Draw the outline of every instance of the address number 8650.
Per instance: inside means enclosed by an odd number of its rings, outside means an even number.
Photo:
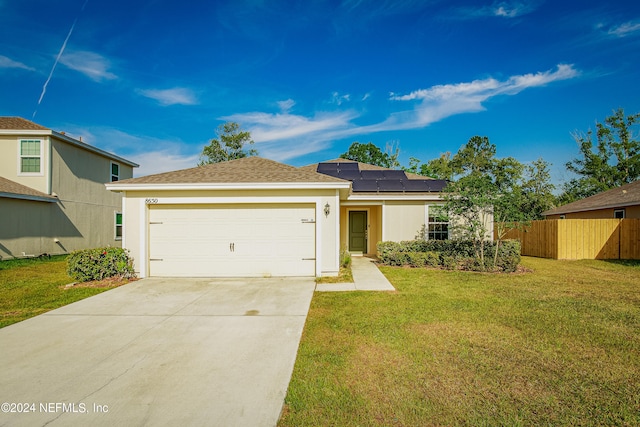
[[[146,198],[145,201],[146,204],[156,204],[158,203],[158,199],[156,198]]]

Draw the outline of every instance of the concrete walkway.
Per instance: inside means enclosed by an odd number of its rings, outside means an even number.
[[[364,256],[354,256],[352,259],[352,271],[354,283],[325,283],[316,285],[316,291],[324,292],[339,291],[395,291],[395,289],[377,267],[372,259]]]

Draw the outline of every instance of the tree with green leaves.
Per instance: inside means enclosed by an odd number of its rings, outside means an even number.
[[[390,145],[384,152],[371,142],[364,144],[356,141],[351,144],[347,152],[340,155],[341,158],[379,166],[387,168],[395,168],[400,166],[398,161],[399,151],[398,147],[394,150]]]
[[[242,130],[239,124],[234,122],[226,122],[218,127],[217,132],[217,138],[212,139],[209,145],[205,146],[200,156],[199,166],[252,156],[256,156],[258,153],[256,149],[252,148],[254,142],[251,137],[250,132]]]
[[[446,208],[453,219],[452,229],[454,237],[473,240],[481,269],[485,267],[485,256],[484,251],[485,241],[492,238],[489,234],[492,221],[497,242],[495,247],[494,260],[495,265],[500,244],[509,229],[523,226],[529,221],[538,217],[542,211],[548,209],[553,197],[547,163],[540,159],[529,165],[523,165],[513,157],[495,158],[496,146],[486,137],[473,136],[454,156],[451,161],[455,179],[446,187],[444,196]]]
[[[409,162],[409,167],[403,169],[407,172],[418,174],[424,176],[430,177],[435,179],[450,180],[453,178],[453,171],[451,163],[451,155],[450,151],[445,153],[441,154],[439,158],[433,159],[424,164],[420,164],[420,160],[414,157],[410,157]]]
[[[618,109],[602,123],[596,123],[595,142],[593,140],[594,134],[590,129],[586,134],[577,132],[573,135],[579,147],[580,155],[566,164],[568,170],[576,174],[577,178],[572,179],[564,185],[564,191],[558,201],[564,204],[596,194],[600,192],[632,182],[640,178],[640,141],[633,128],[640,123],[640,113],[633,114],[626,116],[623,109]]]

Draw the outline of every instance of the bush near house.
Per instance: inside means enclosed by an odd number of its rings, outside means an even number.
[[[126,249],[110,247],[104,247],[98,248],[74,251],[69,256],[67,260],[67,273],[75,280],[82,282],[97,280],[101,280],[112,277],[127,278],[132,278],[136,276],[133,267],[133,260]]]
[[[473,271],[494,271],[515,272],[521,259],[520,254],[520,241],[512,240],[499,242],[498,253],[494,263],[494,255],[497,242],[485,242],[484,266],[475,254],[474,242],[469,240],[418,240],[395,242],[379,242],[377,247],[380,260],[386,265],[395,266],[432,267],[453,270],[457,269]]]

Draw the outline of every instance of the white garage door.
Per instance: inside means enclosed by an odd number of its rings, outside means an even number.
[[[292,204],[254,205],[164,205],[149,206],[149,267],[151,276],[184,277],[315,276],[315,209],[313,205]]]

